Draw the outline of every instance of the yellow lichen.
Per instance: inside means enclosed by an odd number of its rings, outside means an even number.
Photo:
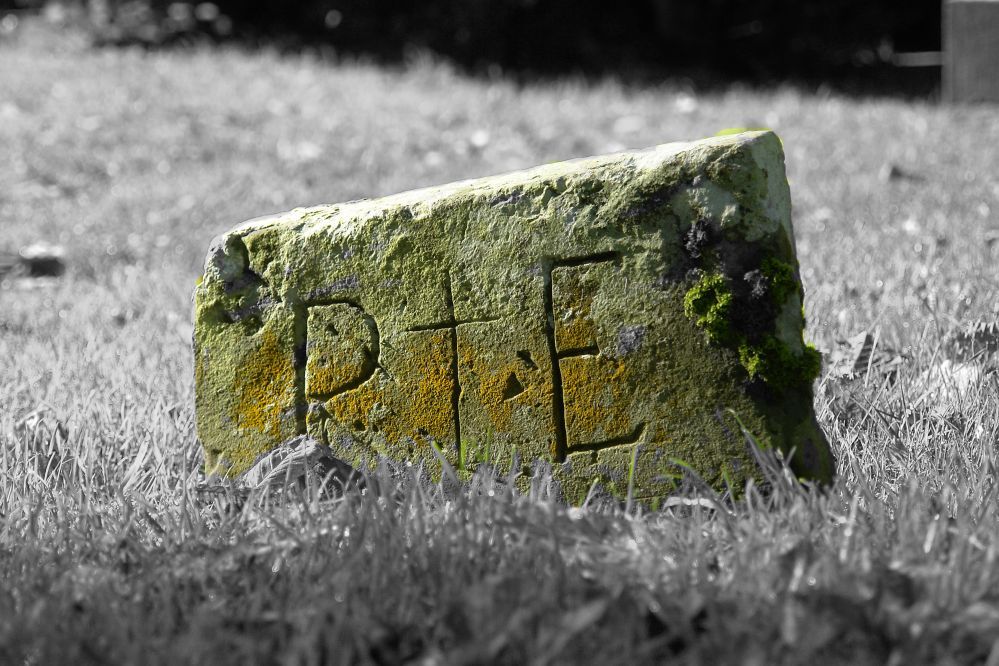
[[[281,429],[280,425],[281,413],[285,406],[281,399],[287,399],[286,389],[294,380],[288,376],[293,370],[293,359],[282,346],[279,337],[271,330],[264,330],[261,335],[259,346],[247,354],[234,383],[233,391],[236,397],[236,407],[232,418],[238,427],[250,429],[267,435],[277,435]]]
[[[409,364],[395,371],[403,376],[400,394],[400,404],[395,409],[400,427],[415,435],[432,438],[440,445],[454,442],[454,417],[452,404],[454,388],[451,367],[450,333],[446,331],[434,331],[420,334],[428,339],[423,349],[411,355]]]
[[[409,444],[406,439],[429,445],[430,438],[445,450],[454,449],[453,383],[451,373],[450,333],[445,330],[412,334],[394,344],[405,353],[405,361],[392,367],[392,374],[399,380],[383,386],[376,376],[356,388],[340,394],[327,401],[326,407],[334,421],[343,428],[359,422],[363,430],[380,434],[392,450]],[[385,407],[385,417],[372,420],[373,409],[379,403]]]
[[[509,363],[496,367],[490,367],[480,368],[478,375],[478,396],[479,404],[483,407],[489,418],[491,427],[497,432],[507,432],[511,429],[513,413],[519,407],[516,402],[505,400],[503,396],[509,377],[515,374],[519,366],[515,363]],[[528,394],[533,390],[529,387],[525,387],[524,393]],[[528,395],[521,399],[528,399],[532,396]]]
[[[342,393],[332,398],[326,402],[326,408],[337,422],[343,424],[352,424],[358,421],[368,427],[368,416],[376,403],[383,399],[381,392],[376,381],[372,379],[353,390]]]
[[[553,274],[553,293],[555,313],[555,335],[557,344],[560,350],[586,348],[596,344],[596,328],[591,316],[591,312],[595,291],[585,289],[577,273],[578,269],[557,269]]]
[[[627,367],[622,361],[595,356],[580,356],[562,359],[561,364],[563,384],[566,425],[569,448],[627,436],[631,434],[635,426],[632,419],[630,402],[627,398],[631,391]]]

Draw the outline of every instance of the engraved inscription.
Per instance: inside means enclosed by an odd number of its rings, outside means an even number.
[[[454,305],[452,279],[450,273],[446,273],[444,282],[445,294],[445,301],[448,317],[445,321],[419,325],[407,330],[411,332],[428,331],[448,331],[450,343],[450,362],[449,373],[452,385],[451,406],[456,451],[462,447],[460,408],[461,387],[459,373],[458,340],[458,327],[464,324],[496,321],[498,317],[485,317],[457,320]]]
[[[598,340],[598,333],[592,311],[601,283],[612,278],[615,270],[616,252],[553,261],[546,274],[545,285],[546,330],[552,365],[553,385],[553,415],[556,426],[556,460],[562,461],[571,451],[594,450],[638,442],[644,431],[644,424],[632,424],[626,407],[615,395],[623,375],[627,370],[620,359],[615,360],[602,353]]]
[[[355,432],[378,427],[372,415],[399,407],[397,401],[383,392],[386,380],[398,385],[398,394],[418,407],[406,421],[417,436],[441,443],[454,439],[454,451],[460,454],[462,443],[462,374],[472,371],[471,365],[462,370],[458,346],[466,344],[459,329],[466,325],[494,322],[500,318],[491,316],[459,319],[455,312],[452,277],[448,272],[443,280],[445,312],[443,320],[414,325],[395,334],[390,341],[383,343],[376,319],[354,302],[319,303],[304,307],[300,395],[309,404],[310,422],[320,423],[320,430],[336,422]],[[570,452],[595,450],[635,443],[642,438],[646,424],[630,422],[628,404],[618,404],[617,387],[626,369],[621,358],[612,358],[601,351],[593,309],[601,283],[616,276],[618,253],[606,253],[548,261],[544,274],[544,336],[551,365],[551,417],[547,424],[555,430],[551,452],[555,461],[563,461]],[[513,362],[520,368],[507,370],[496,390],[496,399],[504,403],[513,403],[528,390],[519,373],[539,371],[529,349],[518,349]],[[404,356],[413,376],[393,377],[385,369],[399,363]],[[475,399],[486,399],[481,386],[476,385]],[[383,346],[387,351],[387,366],[383,366]],[[366,394],[350,397],[364,386]],[[636,336],[628,329],[627,340]],[[476,432],[484,426],[477,420]]]
[[[379,330],[374,319],[357,306],[344,303],[308,307],[306,330],[306,362],[305,397],[311,400],[327,400],[336,395],[356,388],[372,377],[377,369],[380,350]]]

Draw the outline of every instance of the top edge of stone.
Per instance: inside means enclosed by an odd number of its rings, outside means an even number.
[[[286,212],[253,218],[242,223],[222,234],[212,245],[228,235],[243,235],[281,224],[299,224],[305,215],[317,215],[319,226],[340,221],[366,218],[397,207],[430,207],[437,202],[460,193],[473,194],[526,184],[534,181],[575,175],[590,169],[598,169],[627,160],[637,169],[653,168],[680,154],[706,147],[749,145],[777,136],[772,130],[755,130],[735,134],[712,137],[691,141],[667,143],[648,148],[565,160],[500,174],[469,179],[411,190],[375,198],[365,198],[338,203],[296,208]]]

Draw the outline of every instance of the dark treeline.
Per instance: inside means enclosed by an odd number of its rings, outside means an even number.
[[[689,72],[760,81],[793,78],[829,79],[862,75],[890,65],[895,52],[939,50],[940,44],[940,0],[635,0],[615,3],[592,0],[425,0],[411,3],[394,0],[217,0],[207,3],[160,0],[76,0],[97,17],[104,42],[168,43],[194,35],[219,40],[297,47],[323,45],[342,53],[365,54],[387,61],[397,60],[414,50],[430,50],[473,71],[503,70],[539,74],[574,72],[655,75]],[[0,5],[38,5],[44,0],[0,0]]]

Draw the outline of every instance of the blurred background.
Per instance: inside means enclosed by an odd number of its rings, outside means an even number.
[[[933,303],[933,317],[999,316],[999,284],[992,278],[999,251],[999,157],[991,148],[999,134],[997,106],[947,103],[946,74],[962,55],[965,99],[995,94],[975,84],[999,78],[985,45],[999,29],[972,11],[998,2],[901,0],[638,0],[618,4],[581,0],[426,0],[421,3],[345,0],[170,2],[163,0],[0,0],[0,300],[23,299],[23,311],[2,315],[27,331],[41,325],[34,291],[50,276],[67,290],[41,296],[42,311],[94,324],[93,285],[105,285],[114,328],[161,307],[184,329],[177,342],[189,345],[189,295],[212,238],[243,220],[295,208],[382,195],[561,160],[704,137],[735,128],[771,128],[783,138],[794,203],[795,237],[808,297],[810,338],[830,349],[835,339],[885,321],[885,334],[905,348],[925,322],[924,303],[948,266],[946,307]]]
[[[415,53],[430,52],[474,73],[521,76],[580,74],[612,75],[636,80],[687,78],[700,89],[736,80],[763,83],[778,81],[821,82],[847,90],[926,94],[936,89],[940,79],[941,5],[940,0],[825,0],[819,3],[796,0],[635,0],[626,4],[586,0],[425,0],[416,4],[385,0],[300,0],[288,3],[265,0],[219,0],[199,3],[153,0],[0,0],[0,26],[11,32],[24,15],[43,12],[52,19],[84,25],[96,43],[157,47],[204,42],[233,42],[292,51],[313,50],[328,56],[368,57],[382,63],[401,62]]]

